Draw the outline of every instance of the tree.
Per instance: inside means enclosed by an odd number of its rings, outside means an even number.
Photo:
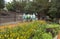
[[[27,11],[32,12],[30,11],[35,12],[39,15],[37,15],[39,20],[40,18],[40,13],[45,13],[46,15],[45,10],[47,10],[49,6],[48,0],[36,0],[28,3],[27,4],[25,8]]]
[[[37,17],[38,17],[38,19],[40,19],[40,14],[42,14],[42,13],[51,17],[51,18],[56,18],[58,16],[59,17],[59,14],[60,14],[60,0],[51,0],[51,2],[49,2],[49,0],[33,0],[33,1],[29,1],[29,0],[22,0],[23,1],[19,0],[18,2],[17,0],[13,0],[13,2],[12,3],[8,3],[7,8],[11,10],[17,11],[16,10],[20,10],[21,12],[36,13],[38,14]],[[21,1],[21,2],[20,1]]]
[[[57,9],[57,17],[60,18],[60,14],[59,16],[60,12],[60,0],[56,0],[57,7],[56,5]]]
[[[57,13],[57,9],[58,11],[57,6],[56,0],[52,0],[48,13],[51,18],[56,18],[57,14],[56,16]]]
[[[7,4],[6,6],[9,11],[15,11],[20,10],[18,11],[24,12],[24,8],[26,4],[26,2],[24,1],[22,2],[14,0],[12,2]]]
[[[32,2],[31,2],[27,3],[27,4],[24,8],[27,13],[30,13],[35,12],[35,7],[36,9],[35,5],[36,7],[36,3]]]
[[[8,11],[14,11],[13,3],[9,3],[9,1],[7,5],[6,3],[6,9],[7,7]]]
[[[3,9],[5,5],[5,1],[4,0],[0,0],[0,9]]]

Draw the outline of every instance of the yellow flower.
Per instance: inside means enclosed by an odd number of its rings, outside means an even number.
[[[4,36],[6,37],[8,35],[5,34]]]
[[[23,36],[19,37],[22,39],[23,39]]]
[[[1,39],[1,35],[0,37]]]
[[[16,38],[19,39],[19,37]]]

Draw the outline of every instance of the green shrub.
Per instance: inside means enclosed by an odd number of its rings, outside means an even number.
[[[53,28],[52,32],[53,31],[54,32],[54,36],[57,35],[57,34],[60,29],[59,30],[60,27],[54,24],[46,24],[42,22],[40,25],[40,22],[36,21],[37,22],[33,22],[28,24],[21,27],[19,24],[19,26],[17,25],[16,27],[9,29],[11,28],[1,29],[0,32],[0,39],[5,39],[3,38],[10,39],[52,39],[53,37],[52,38],[52,33],[50,33],[48,32],[47,34],[46,29],[47,28]]]
[[[45,33],[43,34],[42,35],[42,39],[53,39],[51,34]]]

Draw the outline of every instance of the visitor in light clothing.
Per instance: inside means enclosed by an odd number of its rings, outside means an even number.
[[[30,14],[27,14],[27,21],[30,21]]]
[[[36,20],[36,17],[34,13],[32,16],[32,20]]]
[[[23,14],[23,21],[26,21],[26,14]]]

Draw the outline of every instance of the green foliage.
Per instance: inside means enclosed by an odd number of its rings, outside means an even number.
[[[42,33],[42,39],[53,39],[51,34],[44,33],[43,35]]]
[[[0,0],[0,9],[3,9],[5,4],[5,1],[4,0]]]
[[[57,19],[57,16],[60,17],[59,13],[60,15],[60,1],[58,0],[51,0],[51,2],[48,2],[48,0],[38,0],[30,1],[26,0],[24,1],[22,0],[22,3],[21,0],[19,1],[14,0],[13,2],[9,3],[8,3],[6,7],[7,7],[7,9],[12,11],[13,9],[14,11],[18,10],[22,12],[34,13],[38,13],[39,15],[39,13],[50,14],[48,15],[54,18],[56,17]],[[28,2],[27,3],[27,1],[28,1]]]
[[[57,14],[56,16],[57,12],[58,9],[57,8],[56,0],[52,0],[51,4],[50,2],[50,7],[48,13],[49,13],[51,17],[56,18]]]
[[[6,4],[6,8],[10,11],[15,11],[20,10],[18,11],[24,12],[24,7],[26,6],[26,2],[21,2],[20,4],[20,1],[14,1],[16,0],[12,1],[11,3]]]
[[[35,1],[31,2],[30,2],[27,4],[25,9],[29,11],[36,12],[40,12],[47,8],[49,6],[48,3],[49,5],[48,0],[43,1],[45,0],[37,0],[34,2]]]
[[[14,11],[13,4],[12,3],[8,3],[7,5],[6,3],[6,8],[10,11]]]
[[[49,24],[49,25],[48,24],[41,24],[41,22],[37,21],[28,24],[23,26],[18,25],[16,27],[10,29],[10,28],[0,29],[0,39],[3,39],[6,38],[6,39],[53,39],[53,37],[52,37],[52,33],[49,32],[49,33],[46,32],[46,28],[53,28],[54,30],[53,31],[55,35],[58,33],[59,28],[56,28],[60,26],[54,25],[54,24]],[[49,25],[52,25],[49,27]],[[51,27],[51,26],[54,26],[54,27]],[[47,26],[48,26],[48,27]],[[55,27],[56,26],[56,27]]]

